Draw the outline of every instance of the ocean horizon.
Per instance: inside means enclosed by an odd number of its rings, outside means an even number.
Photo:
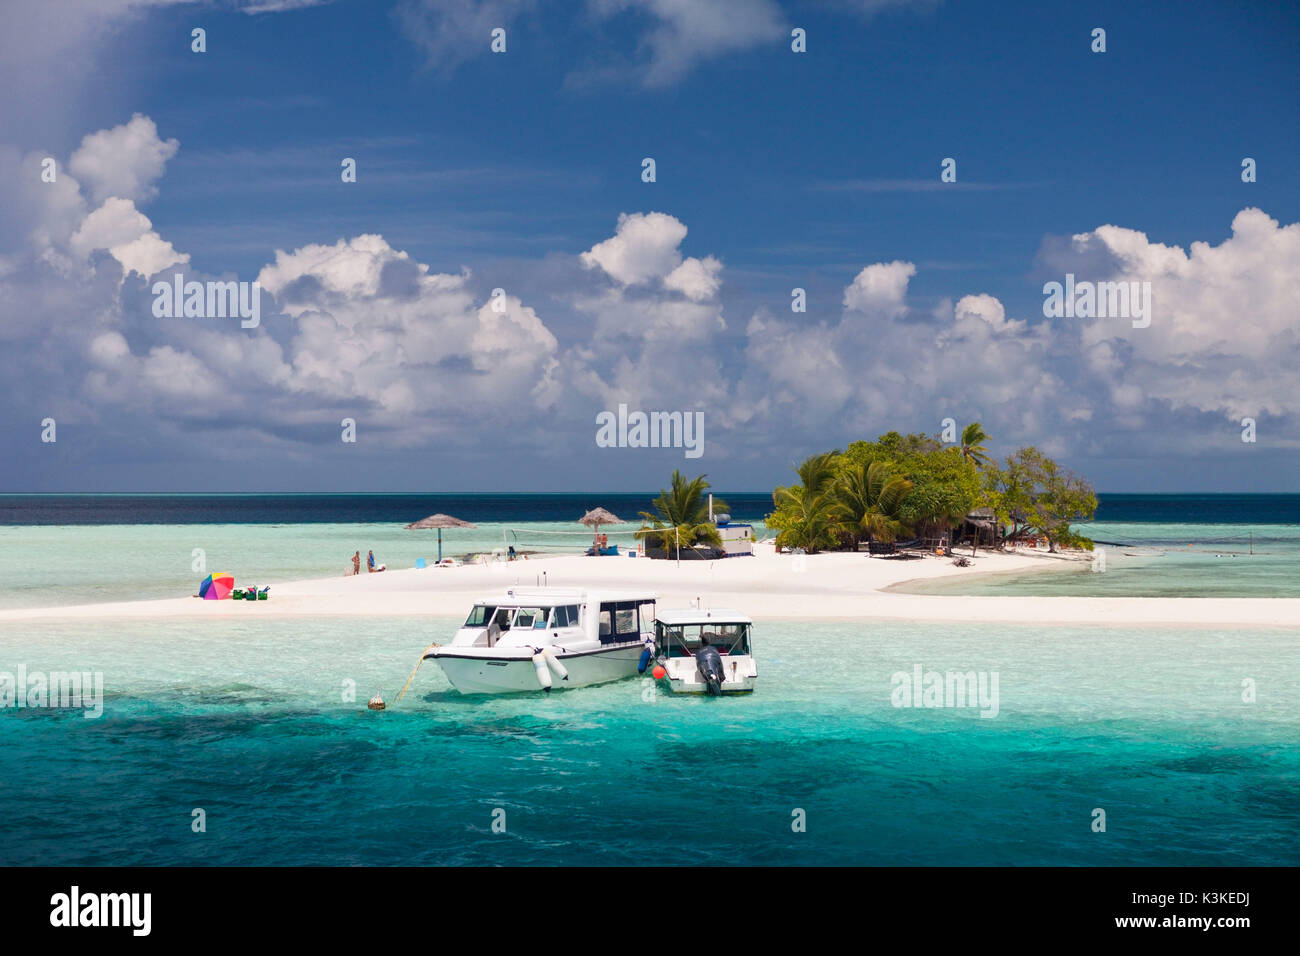
[[[341,493],[274,492],[188,493],[0,493],[0,525],[184,523],[331,523],[397,521],[411,522],[429,513],[467,507],[466,520],[563,520],[572,514],[574,522],[588,508],[603,506],[631,522],[639,511],[650,511],[658,490],[641,492]],[[1092,523],[1300,524],[1300,493],[1098,493],[1098,511]],[[773,509],[771,491],[745,492],[714,490],[714,497],[729,504],[736,520],[760,520]]]

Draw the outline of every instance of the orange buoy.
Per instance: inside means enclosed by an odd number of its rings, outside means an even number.
[[[657,679],[661,679],[665,677],[666,671],[662,665],[656,665],[653,669],[652,674]]]

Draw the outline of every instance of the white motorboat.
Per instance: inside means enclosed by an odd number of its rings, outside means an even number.
[[[639,592],[600,592],[577,589],[515,587],[498,596],[477,601],[449,644],[429,646],[423,659],[437,661],[454,687],[463,694],[494,694],[581,687],[634,676],[645,650],[647,658],[654,636],[655,594]]]
[[[705,609],[689,608],[685,609],[666,609],[660,612],[656,624],[655,649],[657,666],[654,672],[660,683],[676,693],[736,694],[753,692],[757,677],[756,662],[752,654],[752,619],[733,609],[721,608]]]

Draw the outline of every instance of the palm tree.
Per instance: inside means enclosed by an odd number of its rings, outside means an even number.
[[[775,489],[773,496],[775,512],[767,518],[768,526],[779,531],[776,541],[778,547],[800,547],[812,553],[834,543],[833,491],[841,452],[836,450],[810,456],[794,468],[800,479],[800,484]]]
[[[892,542],[907,528],[899,517],[900,506],[913,486],[912,482],[893,474],[888,463],[878,461],[868,464],[859,464],[851,468],[842,476],[835,489],[834,511],[838,524],[852,536],[855,552],[864,532],[870,539],[885,542]]]
[[[814,495],[822,494],[835,479],[835,464],[841,455],[840,451],[836,450],[811,456],[794,469],[799,475],[802,486]]]
[[[773,498],[776,512],[767,519],[768,526],[779,529],[775,544],[779,547],[803,548],[810,553],[815,553],[823,547],[833,543],[835,517],[832,498],[827,494],[812,493],[804,484],[774,489]]]
[[[982,467],[990,461],[984,442],[989,441],[989,436],[984,432],[979,422],[966,425],[961,436],[961,451],[963,459],[970,462],[978,469]]]
[[[651,503],[656,513],[639,512],[644,524],[635,534],[649,547],[667,547],[677,543],[688,547],[701,543],[721,548],[722,542],[716,526],[708,517],[707,491],[710,486],[704,474],[687,481],[676,468],[672,475],[669,490],[660,489],[660,495]],[[725,502],[715,498],[714,505],[715,511],[727,511],[728,507]]]

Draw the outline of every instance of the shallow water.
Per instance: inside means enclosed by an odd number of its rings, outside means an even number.
[[[451,622],[292,620],[25,624],[0,631],[0,671],[102,670],[106,695],[101,718],[53,709],[0,709],[0,864],[160,864],[657,864],[1296,864],[1300,795],[1300,660],[1292,633],[955,625],[815,623],[761,626],[755,639],[761,674],[754,696],[720,699],[669,697],[636,679],[550,695],[468,698],[451,691],[435,664],[423,665],[404,701],[393,703],[424,645],[450,633]],[[892,674],[924,668],[998,674],[998,715],[986,720],[973,708],[895,708]],[[364,701],[382,690],[391,709],[370,713]],[[207,832],[191,832],[193,809],[206,810]],[[1106,833],[1091,832],[1094,807],[1107,813]],[[1245,679],[1256,682],[1256,702],[1241,700]],[[806,833],[791,830],[798,809],[806,812]],[[502,810],[506,832],[492,829]]]
[[[1104,552],[1106,572],[1093,572],[1087,563],[1069,564],[1043,574],[1038,569],[1015,573],[952,578],[916,582],[901,589],[912,593],[1026,596],[1169,597],[1300,597],[1300,525],[1210,525],[1139,523],[1096,523],[1077,526],[1080,532],[1098,542],[1095,553]]]
[[[374,550],[377,562],[393,569],[413,567],[419,557],[433,564],[438,554],[436,531],[409,531],[394,523],[348,524],[310,523],[302,524],[245,524],[0,526],[0,609],[179,597],[195,594],[202,579],[210,572],[232,572],[238,587],[350,574],[352,552],[359,550],[364,563],[368,551]],[[443,531],[443,555],[460,556],[513,546],[522,553],[579,553],[591,543],[591,532],[584,532],[573,522],[533,522],[484,523],[476,529]],[[633,545],[633,526],[621,531],[602,529],[610,544]],[[757,523],[756,530],[761,538],[764,525]]]

